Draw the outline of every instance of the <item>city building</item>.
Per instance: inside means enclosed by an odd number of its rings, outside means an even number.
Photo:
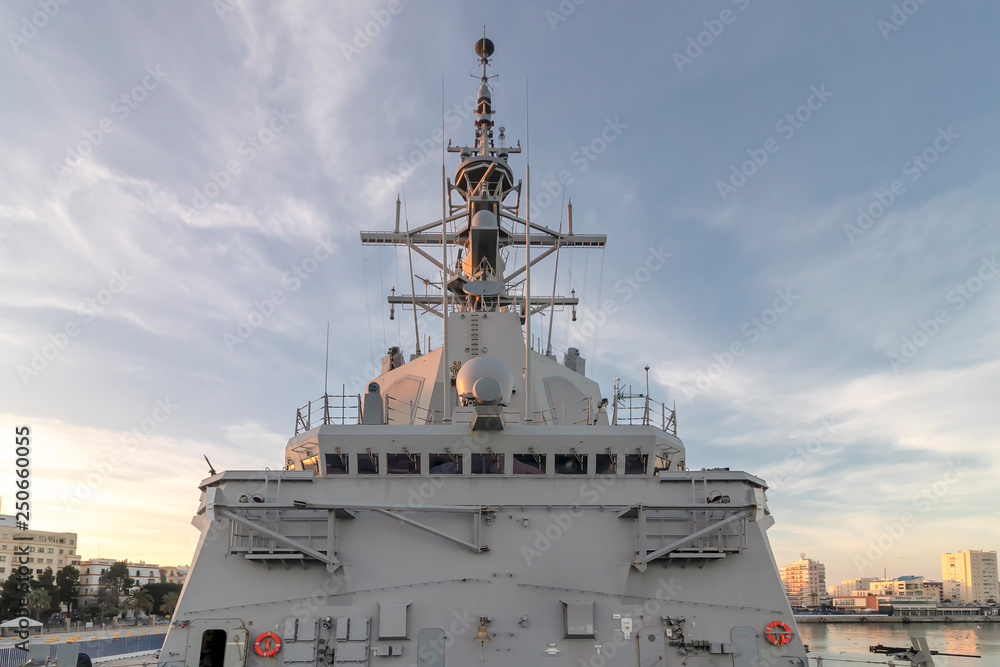
[[[187,564],[183,566],[164,566],[160,567],[160,583],[184,584],[190,568]]]
[[[101,588],[100,577],[119,560],[111,558],[97,558],[83,561],[79,564],[80,574],[80,594],[79,601],[81,607],[96,602],[98,594]],[[160,569],[158,565],[152,564],[127,562],[129,575],[135,582],[133,590],[137,589],[149,584],[160,583]]]
[[[798,561],[780,568],[780,576],[787,596],[792,607],[818,607],[828,600],[824,565],[818,561],[811,559],[807,559],[804,553]]]
[[[944,600],[943,590],[944,586],[942,581],[932,581],[924,580],[924,588],[930,598],[938,600],[936,601],[940,603]]]
[[[870,578],[858,578],[850,580],[842,580],[839,585],[833,585],[828,587],[828,592],[831,597],[851,597],[864,596],[870,589],[870,584],[878,579]]]
[[[938,616],[938,602],[933,599],[893,599],[891,602],[892,616]]]
[[[930,592],[925,589],[924,580],[922,576],[909,575],[887,580],[873,580],[869,585],[869,590],[878,595],[888,597],[894,600],[905,600],[912,599],[937,601],[937,591]]]
[[[77,553],[77,534],[72,532],[55,532],[31,529],[27,530],[17,529],[16,516],[0,514],[0,581],[6,579],[16,568],[14,556],[18,547],[28,546],[27,563],[36,577],[44,572],[46,568],[51,568],[55,572],[69,565],[79,567],[80,557]]]
[[[970,550],[942,554],[942,574],[944,598],[954,603],[979,603],[1000,601],[1000,592],[998,588],[997,551]]]
[[[837,610],[846,613],[873,613],[879,611],[879,598],[874,595],[850,595],[846,596],[834,596],[831,601],[832,606]]]

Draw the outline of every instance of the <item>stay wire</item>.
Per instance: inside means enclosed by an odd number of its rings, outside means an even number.
[[[366,309],[367,315],[369,333],[370,353],[370,358],[374,360],[375,359],[373,343],[373,333],[371,317],[370,300],[370,293],[368,284],[367,267],[370,256],[363,256],[363,267]]]
[[[379,267],[380,289],[379,295],[381,307],[380,307],[383,335],[383,348],[387,348],[386,317],[385,309],[386,305],[386,301],[384,300],[386,293],[384,289],[383,251],[382,245],[377,247],[379,262]]]
[[[597,313],[599,318],[602,301],[603,287],[603,280],[605,253],[603,246],[600,250],[601,257],[598,286],[597,303],[598,308]],[[596,377],[597,363],[597,359],[598,337],[600,329],[600,322],[598,322],[595,331],[592,346],[591,358],[592,360],[592,372]]]

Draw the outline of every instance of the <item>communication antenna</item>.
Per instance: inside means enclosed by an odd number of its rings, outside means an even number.
[[[442,139],[441,156],[441,178],[442,200],[441,232],[442,240],[442,259],[441,263],[442,271],[442,310],[443,332],[442,350],[443,394],[443,421],[446,425],[451,423],[450,381],[450,366],[448,358],[448,328],[447,324],[448,312],[448,295],[447,291],[448,277],[447,218],[447,197],[445,163],[445,144],[444,140],[445,124],[445,97],[444,76],[442,73],[441,118]],[[477,53],[479,48],[477,42]]]
[[[550,355],[552,350],[551,344],[554,319],[554,310],[557,285],[559,257],[561,247],[562,225],[562,219],[560,219],[559,230],[559,234],[556,241],[556,248],[552,295],[550,306],[550,316],[547,345],[546,346],[546,356]]]
[[[324,377],[324,397],[328,396],[328,381],[329,359],[329,344],[330,324],[329,320],[327,324],[326,339],[325,370]]]
[[[415,353],[417,357],[421,356],[420,341],[420,337],[418,325],[417,309],[414,276],[412,261],[412,246],[410,240],[410,232],[408,222],[408,212],[405,211],[405,184],[402,189],[404,204],[404,216],[406,233],[407,247],[411,288],[411,298],[413,313],[415,336]],[[398,199],[397,201],[397,211],[398,209]]]
[[[530,366],[531,344],[531,311],[530,296],[531,292],[530,271],[530,240],[531,218],[530,197],[531,191],[530,162],[530,119],[528,95],[528,81],[526,76],[525,87],[526,123],[526,204],[525,245],[525,262],[526,270],[524,303],[526,324],[525,339],[526,343],[525,358],[525,423],[531,423],[531,377]]]

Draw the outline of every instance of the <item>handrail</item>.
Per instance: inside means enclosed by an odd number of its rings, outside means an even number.
[[[341,424],[361,424],[361,394],[326,394],[320,398],[309,402],[304,406],[297,409],[295,435],[308,431],[317,426],[322,425]]]
[[[672,435],[677,436],[677,429],[676,406],[668,407],[664,404],[653,399],[649,395],[620,392],[615,398],[614,413],[612,425],[632,425],[655,426]]]

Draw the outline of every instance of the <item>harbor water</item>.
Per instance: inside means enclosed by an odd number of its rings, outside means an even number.
[[[930,649],[946,653],[981,655],[980,659],[960,657],[934,656],[935,666],[940,667],[1000,667],[1000,623],[961,622],[957,623],[800,623],[798,627],[804,643],[809,646],[810,667],[820,664],[831,667],[857,665],[859,660],[885,664],[890,661],[887,656],[870,652],[868,647],[880,644],[898,647],[910,646],[910,636],[926,637]],[[823,658],[822,663],[818,663],[816,658]],[[897,664],[909,665],[908,661]]]

